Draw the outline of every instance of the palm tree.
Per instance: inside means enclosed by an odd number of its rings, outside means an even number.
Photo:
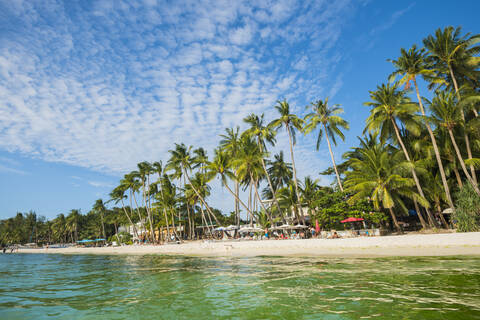
[[[429,77],[431,78],[434,73],[429,67],[425,60],[426,58],[425,50],[423,49],[418,50],[415,44],[407,51],[401,47],[401,54],[398,60],[390,60],[393,64],[396,70],[391,74],[390,79],[393,80],[396,75],[403,75],[398,84],[405,84],[406,90],[410,85],[410,81],[413,81],[419,106],[423,117],[427,117],[425,111],[419,91],[418,85],[416,79],[417,76]],[[439,169],[444,190],[449,205],[454,211],[454,207],[449,188],[445,172],[436,140],[435,136],[428,121],[424,121],[433,146],[436,159]]]
[[[106,209],[102,199],[97,199],[93,207],[93,210],[98,213],[100,214],[102,227],[102,232],[103,238],[106,238],[105,229],[105,213]]]
[[[299,191],[294,156],[293,147],[296,142],[295,133],[295,129],[302,131],[304,121],[296,115],[290,112],[290,107],[287,101],[283,100],[284,101],[277,101],[275,108],[278,112],[280,116],[279,118],[272,121],[268,126],[278,129],[282,126],[284,126],[288,134],[289,138],[291,158],[292,162],[293,174],[295,189],[298,199]],[[303,212],[300,207],[299,208],[300,211]],[[297,203],[298,206],[301,205]]]
[[[81,216],[80,211],[76,209],[72,209],[66,219],[67,225],[69,228],[71,233],[74,234],[74,242],[78,242],[78,228],[80,217]]]
[[[162,196],[163,198],[163,189],[162,178],[164,174],[164,170],[163,165],[161,161],[157,161],[152,164],[152,166],[155,171],[158,175],[158,179],[156,183],[155,184],[157,187],[157,191],[159,190],[161,198]],[[167,236],[169,240],[170,238],[170,226],[168,217],[167,212],[167,208],[164,206],[162,206],[162,210],[164,214],[165,224],[165,225],[167,229]],[[156,196],[158,192],[154,194],[154,198]]]
[[[228,178],[235,181],[235,176],[232,170],[232,160],[229,156],[228,153],[220,149],[215,149],[213,161],[208,164],[208,175],[210,179],[214,178],[216,175],[220,175],[222,187],[224,185],[227,189],[247,211],[249,214],[253,214],[250,210],[238,196],[232,191],[228,185]]]
[[[125,174],[123,179],[119,183],[124,186],[125,190],[128,190],[129,192],[130,207],[133,215],[133,203],[135,203],[136,210],[139,220],[141,229],[145,234],[145,228],[139,207],[138,202],[135,196],[140,189],[142,184],[139,179],[140,174],[136,171],[132,171],[131,173]]]
[[[187,147],[183,144],[175,144],[175,150],[170,150],[169,152],[171,155],[167,165],[167,170],[175,170],[176,174],[184,172],[183,173],[191,185],[194,191],[205,206],[209,214],[213,216],[215,220],[217,219],[213,212],[199,192],[192,183],[187,171],[191,169],[192,159],[191,153],[190,151],[192,147]]]
[[[252,114],[243,119],[244,122],[250,125],[250,128],[245,131],[244,134],[251,137],[256,137],[260,152],[267,152],[266,144],[267,142],[273,146],[275,142],[275,137],[276,133],[271,126],[264,126],[264,114],[262,113],[260,117],[252,113]],[[275,189],[273,187],[272,182],[267,170],[267,169],[264,157],[261,161],[268,184],[270,189],[272,193],[272,198],[279,211],[280,210],[280,206],[276,197]]]
[[[324,101],[320,100],[311,104],[310,107],[313,112],[306,115],[305,117],[305,121],[309,121],[305,127],[305,134],[308,134],[317,128],[318,124],[321,124],[323,128],[320,128],[317,139],[316,149],[319,150],[319,147],[323,134],[325,134],[332,162],[336,175],[338,184],[341,191],[344,191],[335,161],[330,142],[330,136],[335,146],[336,142],[335,135],[339,136],[343,140],[345,138],[340,128],[349,129],[349,123],[339,116],[344,111],[338,105],[328,106],[328,97]]]
[[[448,92],[443,91],[437,93],[432,102],[428,102],[432,115],[431,120],[439,126],[444,128],[447,130],[456,153],[458,160],[467,179],[472,185],[476,193],[480,196],[480,191],[472,176],[469,174],[459,148],[456,142],[453,130],[458,124],[463,125],[464,123],[461,114],[462,111],[456,105],[456,101],[454,95]],[[473,161],[480,160],[478,159],[474,159]]]
[[[375,209],[378,210],[382,207],[389,211],[396,229],[401,232],[396,215],[393,208],[397,205],[405,211],[407,211],[401,197],[409,198],[419,202],[424,206],[427,206],[425,198],[413,192],[411,188],[415,183],[411,178],[404,177],[397,172],[399,165],[399,160],[394,158],[383,143],[380,143],[366,148],[356,148],[354,153],[358,158],[349,158],[349,164],[352,169],[346,172],[346,178],[345,182],[346,192],[352,195],[348,201],[351,204],[368,198],[372,201]]]
[[[283,151],[280,151],[279,154],[274,155],[274,160],[270,161],[266,161],[269,166],[267,170],[269,175],[271,176],[272,182],[273,187],[275,191],[287,184],[292,180],[293,174],[292,167],[290,163],[285,162],[284,157]]]
[[[478,42],[480,35],[476,35],[471,37],[469,33],[461,36],[461,27],[454,28],[450,26],[443,29],[437,29],[434,36],[430,35],[422,41],[429,52],[429,59],[437,71],[442,72],[448,75],[453,83],[458,100],[460,100],[460,92],[456,77],[454,73],[454,68],[460,64],[466,59],[471,59],[480,49],[478,46],[473,45]],[[469,137],[465,130],[464,136],[468,159],[472,159],[472,155]],[[476,173],[472,164],[470,168],[472,179],[477,183]],[[462,121],[466,122],[463,108],[460,113]],[[477,110],[473,109],[476,117],[478,117]]]
[[[115,201],[115,204],[118,204],[118,202],[121,202],[123,211],[124,212],[126,216],[128,221],[133,228],[134,236],[138,238],[138,233],[136,227],[136,226],[133,222],[125,206],[124,199],[128,198],[125,194],[127,187],[123,184],[121,184],[112,190],[112,192],[108,195],[110,196],[110,200],[108,201]]]
[[[228,153],[229,157],[235,159],[239,153],[241,144],[241,139],[238,125],[235,129],[231,128],[225,129],[226,133],[219,136],[223,139],[220,140],[220,147]],[[235,194],[235,207],[236,223],[238,227],[240,224],[240,219],[239,196],[239,180],[235,170],[234,172]]]
[[[240,152],[237,158],[231,164],[236,168],[239,180],[244,182],[244,184],[248,184],[254,188],[255,195],[265,212],[268,212],[262,201],[258,192],[258,186],[259,182],[263,177],[264,172],[263,167],[261,162],[265,155],[265,153],[261,152],[258,144],[249,137],[245,136],[242,140],[242,147]]]
[[[150,203],[150,176],[154,171],[154,167],[148,162],[145,161],[137,164],[138,170],[137,177],[141,180],[142,194],[142,201],[144,205],[145,209],[147,213],[147,218],[149,223],[150,229],[150,239],[153,244],[155,241],[155,235],[153,229],[153,222]]]
[[[319,189],[318,180],[319,179],[313,180],[309,177],[311,176],[304,177],[304,181],[301,186],[301,203],[308,208],[310,218],[314,217],[313,216],[311,211],[315,209],[315,201],[317,198],[317,193]]]
[[[58,240],[63,243],[67,242],[66,236],[67,238],[67,224],[66,219],[64,214],[60,214],[54,219],[52,229],[53,227],[53,236]]]
[[[418,122],[414,116],[419,106],[411,102],[402,91],[398,90],[398,83],[392,84],[377,86],[377,91],[370,91],[371,101],[364,104],[372,107],[370,115],[367,119],[367,130],[372,132],[379,131],[381,143],[388,138],[396,139],[401,148],[408,163],[411,163],[411,173],[415,182],[419,195],[424,199],[425,197],[414,167],[413,163],[401,136],[399,127],[396,121],[399,119],[405,128],[409,131],[418,134],[419,130]],[[435,227],[435,221],[429,209],[429,203],[425,201],[425,208],[430,221]]]

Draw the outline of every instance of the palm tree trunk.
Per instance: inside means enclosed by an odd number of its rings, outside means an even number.
[[[453,145],[455,150],[462,169],[465,175],[477,194],[480,196],[480,190],[478,189],[478,185],[474,182],[472,178],[469,174],[465,164],[462,158],[460,151],[456,142],[451,128],[447,128]]]
[[[457,82],[450,64],[448,64],[450,75],[454,84],[455,89],[457,96],[459,102],[461,98]],[[464,136],[467,152],[468,159],[472,159],[472,154],[468,135],[465,129],[464,132]],[[477,184],[477,179],[475,171],[473,165],[470,165],[471,176],[475,184]],[[461,108],[461,112],[462,120],[465,124],[465,116],[463,108]],[[476,110],[474,110],[476,118],[477,117],[478,117]]]
[[[396,135],[396,136],[404,154],[408,162],[411,163],[411,161],[410,157],[401,137],[398,127],[394,118],[391,118],[392,121]],[[421,197],[426,198],[424,194],[415,171],[412,167],[411,172],[412,174],[418,191]],[[430,211],[426,206],[425,209],[427,211],[427,215],[429,219],[430,225],[432,227],[436,226],[435,220],[433,218]],[[419,213],[420,217],[421,213]]]
[[[122,204],[122,207],[127,218],[129,222],[132,226],[133,227],[134,235],[135,236],[138,238],[138,232],[137,232],[135,224],[134,225],[124,205],[123,198],[121,200]]]
[[[166,213],[166,208],[164,207],[163,209],[165,221],[165,224],[167,228],[167,235],[169,241],[170,239],[170,225],[168,220],[167,211]]]
[[[328,132],[325,124],[323,124],[324,128],[324,130],[328,146],[332,162],[336,175],[337,180],[339,187],[342,192],[344,192],[344,191],[340,178],[335,161],[331,146],[329,139]]]
[[[428,121],[425,121],[426,127],[431,139],[440,173],[442,182],[446,196],[448,202],[451,209],[455,210],[451,196],[451,195],[447,181],[446,176],[436,140],[430,125]],[[413,79],[416,91],[416,93],[420,108],[422,114],[425,118],[426,115],[421,98],[419,92],[418,86],[416,81],[416,77],[414,75]]]
[[[101,210],[101,216],[102,230],[102,234],[104,239],[106,239],[105,229],[104,222],[104,217],[103,210]]]
[[[416,211],[422,226],[424,230],[428,229],[428,228],[422,214],[421,213],[420,209],[416,200],[413,200],[415,208]]]
[[[235,182],[235,213],[237,221],[236,222],[237,227],[241,226],[240,225],[240,216],[239,199],[239,183],[236,179]]]
[[[267,170],[265,162],[263,156],[261,159],[263,170],[264,168],[265,175],[267,179],[268,183],[269,186],[272,193],[273,199],[280,213],[280,211],[281,211],[279,203],[276,196],[276,192],[273,187],[272,183]],[[263,147],[259,137],[258,138],[258,144],[261,152],[263,153]],[[270,216],[271,218],[271,213]]]
[[[245,208],[249,214],[253,214],[252,213],[248,207],[243,202],[229,187],[227,183],[225,181],[225,184],[224,184],[227,189],[235,198],[235,200]]]
[[[440,200],[439,199],[436,201],[436,205],[438,212],[439,215],[443,225],[444,225],[446,229],[449,229],[449,226],[446,221],[443,214],[440,204]]]
[[[453,169],[454,173],[456,177],[457,183],[461,189],[463,187],[463,183],[460,175],[458,170],[456,166]]]
[[[143,236],[145,239],[145,236],[146,230],[142,220],[141,215],[140,213],[138,204],[135,195],[135,191],[134,193],[131,189],[130,194],[131,198],[133,198],[136,206],[137,215],[138,215],[141,228],[141,229],[143,232]]]
[[[293,171],[294,179],[295,190],[297,198],[297,207],[298,207],[300,211],[302,216],[302,220],[304,221],[303,212],[299,203],[298,202],[300,198],[300,195],[298,191],[298,183],[297,179],[295,162],[294,157],[293,146],[292,137],[291,133],[290,128],[287,124],[286,126],[289,138],[290,146],[290,150],[292,162],[292,167]]]
[[[397,232],[403,233],[403,232],[400,226],[392,209],[393,208],[388,208],[390,213],[396,229],[399,231]]]
[[[249,192],[248,205],[250,209],[250,222],[251,227],[253,227],[253,214],[251,214],[252,211],[251,210],[253,210],[252,201],[252,182],[251,180],[249,187]],[[248,219],[247,220],[248,222]]]
[[[269,218],[272,228],[273,226],[273,220],[271,216],[268,212],[266,208],[261,200],[261,199],[258,192],[257,183],[258,183],[255,179],[254,182],[254,187],[256,196],[261,206]],[[251,173],[250,172],[250,176],[253,181],[253,177]]]

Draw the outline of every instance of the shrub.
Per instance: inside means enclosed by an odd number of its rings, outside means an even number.
[[[452,216],[453,220],[456,224],[458,232],[469,232],[480,231],[480,198],[475,192],[470,184],[465,184],[461,189],[456,195],[456,207],[455,212]]]

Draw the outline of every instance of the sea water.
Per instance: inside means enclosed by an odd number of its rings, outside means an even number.
[[[266,319],[480,319],[480,257],[421,257],[375,258],[307,258],[289,257],[207,258],[172,256],[117,256],[38,254],[2,254],[0,258],[0,319]]]

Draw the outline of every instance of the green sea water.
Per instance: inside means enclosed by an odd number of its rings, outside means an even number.
[[[157,256],[44,255],[39,254],[0,254],[0,319],[480,319],[480,257],[423,257],[367,259],[258,257],[240,258],[205,258]]]

